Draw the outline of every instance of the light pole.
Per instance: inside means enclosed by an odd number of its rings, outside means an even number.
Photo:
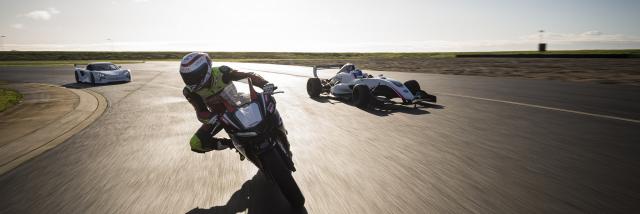
[[[107,38],[108,42],[109,40],[110,49],[111,47],[111,52],[114,52],[115,51],[114,48],[113,40],[111,38]]]
[[[3,35],[0,35],[0,51],[4,51],[5,50],[4,47],[4,38],[7,36]]]
[[[545,52],[547,49],[547,44],[545,43],[543,43],[544,30],[539,30],[538,33],[539,31],[539,36],[538,51],[541,52]]]

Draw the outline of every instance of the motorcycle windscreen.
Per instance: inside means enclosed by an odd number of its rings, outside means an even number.
[[[242,125],[242,126],[246,128],[246,129],[254,127],[262,121],[262,117],[260,112],[260,108],[258,104],[256,103],[250,103],[249,105],[245,105],[245,106],[237,109],[234,113],[235,116]]]
[[[226,103],[228,103],[234,107],[240,107],[245,105],[246,104],[251,102],[251,98],[249,93],[249,89],[247,86],[246,88],[242,87],[238,90],[233,82],[232,82],[226,86],[220,93],[220,96],[228,102]]]

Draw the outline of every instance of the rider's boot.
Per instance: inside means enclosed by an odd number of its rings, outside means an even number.
[[[200,139],[195,136],[191,139],[190,145],[193,152],[201,153],[205,153],[214,150],[223,150],[228,148],[232,148],[231,140],[227,139],[219,138],[212,138],[209,140],[204,141],[200,141]]]
[[[240,158],[241,161],[245,160],[245,156],[243,154],[236,150],[237,153],[239,154]]]
[[[224,144],[229,148],[235,148],[233,144],[232,140],[228,139],[224,138],[226,139],[220,139],[221,143]],[[239,154],[240,158],[241,161],[245,160],[245,156],[236,149],[236,152]]]

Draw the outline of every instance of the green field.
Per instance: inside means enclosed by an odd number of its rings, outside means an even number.
[[[4,111],[8,108],[18,103],[22,100],[22,95],[19,93],[17,91],[5,88],[0,88],[0,112]]]
[[[469,55],[478,54],[491,54],[495,55],[512,54],[542,54],[546,55],[577,54],[587,54],[585,55],[594,54],[627,54],[635,58],[640,57],[640,49],[628,49],[624,50],[556,50],[543,52],[533,51],[506,51],[484,52],[458,52],[454,54],[471,54]]]
[[[0,61],[0,66],[21,67],[41,67],[64,66],[71,66],[74,64],[86,64],[90,62],[107,61],[120,64],[142,63],[145,61],[139,60],[9,60],[7,61]]]

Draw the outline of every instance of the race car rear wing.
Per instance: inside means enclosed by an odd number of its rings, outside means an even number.
[[[321,69],[334,69],[338,68],[338,69],[342,67],[344,65],[340,64],[331,64],[329,65],[317,65],[313,66],[313,76],[317,78],[318,78],[317,73],[318,70]]]

